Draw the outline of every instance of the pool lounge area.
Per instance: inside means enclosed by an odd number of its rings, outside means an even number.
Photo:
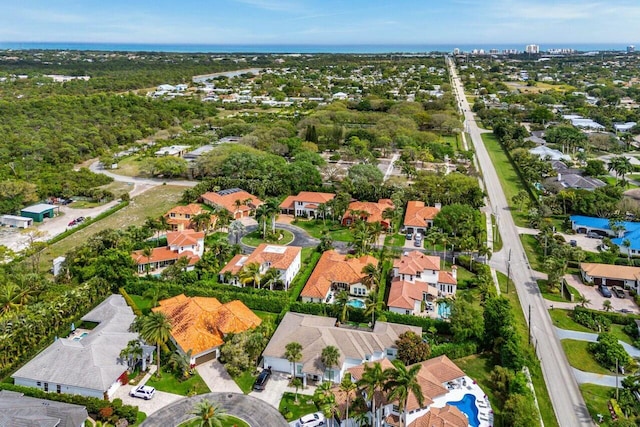
[[[465,376],[461,381],[448,384],[449,392],[445,395],[435,399],[431,407],[440,408],[446,405],[455,406],[469,418],[469,427],[493,427],[493,411],[487,397],[478,384],[470,378]]]
[[[363,300],[354,298],[349,300],[348,305],[355,308],[361,309],[365,308],[365,304]]]

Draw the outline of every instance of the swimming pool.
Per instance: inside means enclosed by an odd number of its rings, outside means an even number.
[[[88,332],[83,332],[82,334],[73,338],[73,341],[79,341],[83,338],[88,335]]]
[[[364,308],[365,308],[365,304],[362,300],[356,299],[351,299],[347,304],[352,307],[361,309]]]
[[[477,427],[481,424],[478,416],[479,412],[475,402],[476,402],[476,397],[472,394],[465,394],[461,400],[457,401],[450,401],[445,403],[448,405],[454,406],[456,407],[467,416],[470,427]]]
[[[451,309],[449,304],[445,302],[442,302],[437,304],[438,317],[444,319],[446,319],[450,317],[450,313]]]

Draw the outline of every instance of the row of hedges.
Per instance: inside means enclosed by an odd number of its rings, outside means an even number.
[[[595,315],[599,315],[604,317],[608,319],[612,323],[621,325],[634,324],[636,319],[640,319],[640,315],[630,314],[625,314],[613,312],[600,311],[586,308],[579,306],[574,307],[574,312],[581,312],[583,311],[595,316]]]
[[[611,320],[597,312],[591,312],[584,310],[575,310],[572,316],[574,321],[594,331],[601,332],[609,331],[611,326]]]
[[[451,335],[451,327],[450,323],[441,320],[418,316],[401,314],[387,311],[380,316],[381,321],[383,316],[387,322],[402,324],[422,327],[423,332],[427,332],[431,326],[435,327],[439,334],[447,335]]]
[[[108,412],[105,408],[112,408],[112,414],[120,418],[124,418],[131,424],[135,424],[138,413],[138,406],[123,405],[121,399],[114,399],[113,403],[106,400],[78,395],[58,393],[48,393],[36,388],[25,387],[7,383],[0,383],[0,390],[6,390],[21,393],[27,396],[37,398],[79,405],[86,407],[88,413],[95,416],[99,416]]]
[[[297,301],[305,285],[321,257],[321,253],[317,252],[313,252],[309,258],[306,266],[303,271],[298,273],[294,279],[291,285],[290,290],[290,301],[293,302]]]
[[[133,313],[137,316],[142,316],[142,312],[135,302],[133,300],[129,295],[124,288],[120,287],[119,290],[120,294],[122,295],[126,302],[132,309]]]
[[[467,342],[465,343],[444,343],[435,345],[431,347],[431,353],[430,357],[433,358],[443,355],[447,355],[448,359],[457,359],[473,355],[478,353],[478,345],[473,342]]]

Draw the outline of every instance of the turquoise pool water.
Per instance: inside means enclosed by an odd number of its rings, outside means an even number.
[[[438,303],[437,305],[438,317],[444,319],[446,319],[450,317],[450,315],[451,309],[449,304],[445,303]]]
[[[79,341],[83,338],[88,335],[88,332],[83,332],[82,334],[73,338],[73,341]]]
[[[364,308],[365,308],[365,304],[362,300],[356,299],[351,299],[347,304],[352,307],[361,309]]]
[[[465,394],[461,400],[457,401],[450,401],[445,403],[448,405],[454,406],[456,407],[467,416],[470,427],[477,427],[481,424],[478,416],[479,412],[475,402],[476,402],[475,396],[471,394]]]

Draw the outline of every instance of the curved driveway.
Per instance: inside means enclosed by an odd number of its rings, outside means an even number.
[[[89,168],[92,172],[108,176],[114,179],[114,181],[121,182],[153,186],[164,185],[162,184],[189,187],[195,187],[200,181],[164,179],[140,178],[121,175],[102,168],[100,162],[97,161],[92,163]]]
[[[286,245],[290,245],[304,247],[316,247],[321,242],[317,239],[312,237],[302,228],[287,224],[276,223],[276,229],[283,229],[291,232],[294,236],[294,240]],[[258,229],[258,225],[245,226],[245,232],[243,236],[252,232]],[[256,248],[243,244],[240,240],[240,245],[245,253],[251,252]],[[235,241],[235,237],[229,234],[229,241],[234,244]]]
[[[275,427],[288,427],[289,425],[279,412],[275,408],[264,402],[256,398],[242,394],[236,393],[210,393],[183,399],[167,406],[153,414],[140,424],[141,427],[174,427],[194,417],[191,413],[195,405],[202,400],[207,399],[220,405],[228,414],[242,419],[248,423],[251,427],[260,427],[264,426]]]

